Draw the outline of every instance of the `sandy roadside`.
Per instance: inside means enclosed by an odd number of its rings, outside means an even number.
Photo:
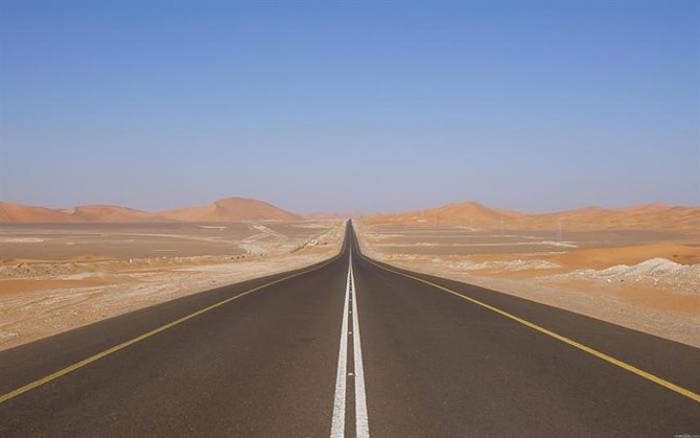
[[[303,247],[287,253],[244,258],[211,256],[147,258],[127,261],[109,260],[96,262],[79,260],[60,263],[39,263],[22,265],[20,269],[28,270],[16,276],[18,267],[13,267],[14,276],[0,270],[0,351],[107,318],[198,292],[259,277],[301,268],[329,259],[338,253],[342,245],[345,225],[339,224],[328,231],[312,239]]]
[[[433,256],[387,253],[379,246],[373,244],[377,239],[367,238],[373,234],[360,223],[356,228],[363,252],[370,257],[397,267],[460,281],[560,308],[700,348],[700,331],[697,324],[700,319],[700,278],[697,274],[698,265],[682,266],[684,277],[673,282],[653,277],[624,282],[629,277],[613,272],[617,267],[609,268],[625,251],[618,249],[612,251],[607,264],[590,266],[585,258],[572,253],[553,257],[549,260],[533,259],[509,259],[505,256],[497,257],[477,257],[477,261],[468,261],[468,257]],[[661,268],[672,267],[677,265],[661,263]],[[630,266],[627,271],[633,271],[636,266]],[[601,258],[598,254],[595,258],[600,263]],[[579,254],[590,254],[586,250]],[[564,263],[573,260],[577,263]]]

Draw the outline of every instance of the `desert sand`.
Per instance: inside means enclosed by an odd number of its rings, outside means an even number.
[[[367,217],[355,222],[363,251],[375,259],[403,268],[462,281],[558,307],[691,345],[700,347],[700,333],[697,322],[700,318],[700,227],[697,221],[700,207],[675,207],[658,204],[613,210],[590,208],[567,212],[536,215],[490,209],[479,204],[467,203],[415,213]]]
[[[221,199],[205,205],[189,207],[157,212],[150,212],[117,205],[85,205],[61,209],[55,209],[4,202],[0,202],[0,223],[64,223],[85,222],[108,223],[181,221],[188,222],[229,222],[253,220],[273,220],[286,221],[301,220],[301,216],[282,209],[263,201],[239,197],[231,197]]]
[[[433,226],[459,226],[485,230],[548,230],[555,231],[560,228],[567,231],[604,230],[674,230],[697,231],[700,227],[700,206],[672,206],[661,203],[655,203],[612,209],[593,206],[577,209],[551,213],[528,213],[489,207],[476,202],[464,202],[466,203],[451,204],[435,208],[391,215],[377,215],[366,218],[368,224],[376,224],[424,225]]]
[[[88,223],[72,221],[65,223],[17,223],[0,225],[0,329],[0,350],[65,331],[96,321],[186,295],[257,277],[304,267],[332,257],[339,252],[344,234],[344,220],[328,220],[262,221],[203,223]]]
[[[157,215],[171,219],[187,221],[208,222],[251,220],[280,220],[284,221],[297,220],[302,218],[298,215],[285,211],[265,202],[256,200],[235,197],[218,200],[211,204],[200,206],[161,212]]]

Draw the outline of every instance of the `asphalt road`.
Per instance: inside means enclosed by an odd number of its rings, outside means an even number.
[[[356,436],[394,437],[533,436],[669,436],[700,433],[700,350],[526,300],[452,281],[384,268],[361,255],[350,226],[342,254],[326,263],[304,270],[250,281],[175,300],[0,353],[0,436],[226,436],[299,437]]]

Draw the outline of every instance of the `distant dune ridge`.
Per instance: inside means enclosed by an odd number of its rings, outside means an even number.
[[[0,202],[0,222],[5,223],[23,223],[46,222],[75,222],[75,218],[69,213],[59,210],[40,207],[28,206],[12,203]]]
[[[559,227],[570,230],[633,229],[660,230],[700,230],[700,206],[672,206],[660,203],[638,205],[629,207],[610,209],[595,206],[550,213],[530,213],[492,208],[475,202],[450,204],[435,208],[396,214],[375,215],[368,218],[368,222],[374,224],[437,225],[462,226],[477,229],[512,229],[555,230]]]
[[[300,220],[301,216],[284,210],[263,201],[238,197],[230,197],[215,201],[211,204],[158,212],[150,212],[113,205],[87,205],[79,206],[68,209],[52,209],[4,202],[0,202],[0,223],[64,223],[87,222],[145,222],[168,221],[203,222],[228,222],[254,220],[274,220],[287,221]]]
[[[231,197],[216,201],[210,204],[205,205],[165,211],[158,214],[169,219],[188,221],[220,222],[248,220],[279,220],[288,221],[301,219],[301,216],[295,214],[281,209],[269,203],[257,200],[237,197]]]
[[[375,224],[389,224],[455,226],[489,230],[510,229],[554,230],[561,226],[565,230],[635,229],[660,230],[700,230],[700,206],[673,206],[661,203],[657,203],[610,209],[595,206],[550,213],[531,213],[493,208],[471,201],[446,205],[435,208],[395,214],[378,214],[367,217],[367,222]],[[263,201],[239,197],[229,197],[205,205],[155,212],[150,212],[114,205],[84,205],[66,209],[55,209],[4,202],[0,202],[0,223],[43,223],[102,222],[146,222],[169,221],[200,222],[229,222],[253,220],[270,220],[289,221],[300,220],[306,217],[332,217],[336,215],[315,214],[303,216],[282,209]]]
[[[143,220],[148,221],[154,219],[154,215],[148,212],[114,205],[82,205],[63,211],[72,215],[77,221],[100,222],[124,222],[139,221]]]

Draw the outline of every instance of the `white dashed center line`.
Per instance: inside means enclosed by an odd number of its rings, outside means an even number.
[[[346,402],[347,394],[347,378],[354,377],[355,405],[355,430],[357,438],[369,438],[369,433],[365,386],[360,333],[354,275],[352,263],[352,246],[350,246],[348,269],[342,321],[336,380],[333,414],[330,437],[335,438],[343,438],[345,434]],[[348,330],[349,315],[352,315],[352,324],[354,332],[353,345],[353,372],[348,372],[347,360],[349,336],[353,336],[352,330]]]

